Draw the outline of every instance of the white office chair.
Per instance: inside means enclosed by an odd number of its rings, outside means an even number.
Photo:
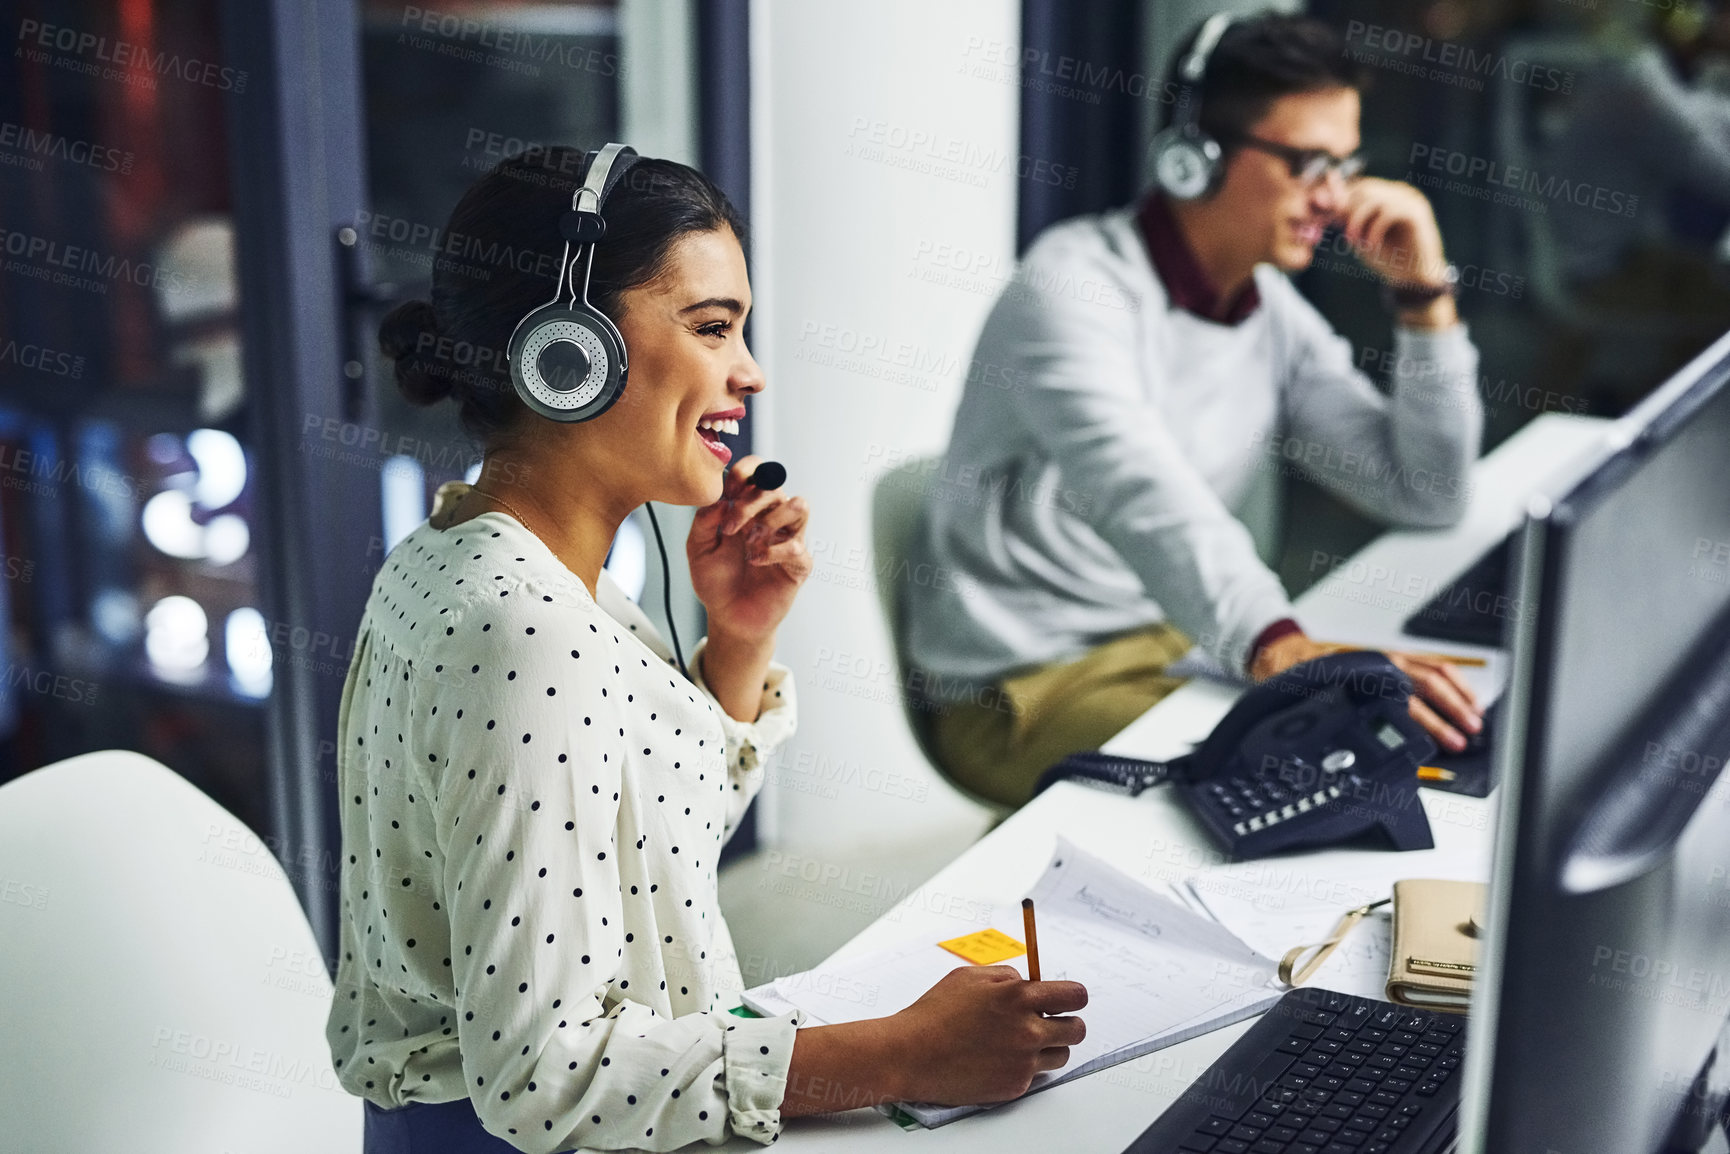
[[[945,771],[929,733],[930,705],[909,688],[906,603],[913,581],[906,565],[912,542],[923,524],[923,496],[934,461],[918,458],[880,476],[874,484],[872,506],[873,549],[878,575],[877,590],[896,661],[898,692],[906,722],[925,758],[950,786],[989,811],[998,822],[1014,810],[980,796],[953,780]]]
[[[57,762],[0,788],[0,1147],[37,1154],[123,1151],[158,1154],[356,1152],[362,1143],[362,1104],[337,1085],[323,1031],[332,988],[308,922],[277,860],[242,823],[171,770],[137,753],[109,750]]]

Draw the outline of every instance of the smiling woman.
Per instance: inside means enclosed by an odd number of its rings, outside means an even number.
[[[1069,1012],[1086,1000],[1075,983],[1026,983],[1002,966],[959,971],[895,1017],[798,1031],[795,1016],[755,1021],[729,1015],[742,981],[714,884],[719,849],[762,783],[767,755],[794,730],[793,679],[771,660],[777,630],[810,570],[804,499],[750,484],[757,460],[734,461],[725,441],[765,383],[741,333],[752,304],[737,213],[701,173],[666,161],[640,160],[605,194],[587,299],[616,325],[630,367],[622,394],[588,420],[545,419],[520,400],[503,352],[522,318],[546,302],[561,278],[560,223],[592,158],[565,148],[508,159],[462,197],[441,240],[431,300],[399,306],[380,332],[404,394],[421,404],[451,397],[486,451],[477,481],[444,485],[431,517],[394,547],[371,591],[341,702],[338,769],[343,843],[341,954],[327,1035],[343,1086],[367,1099],[368,1152],[670,1148],[736,1134],[770,1142],[787,1115],[907,1098],[966,1105],[1020,1095],[1037,1071],[1062,1065],[1084,1028]],[[699,507],[686,546],[693,588],[711,624],[684,677],[649,621],[602,570],[609,543],[631,510],[655,500]]]

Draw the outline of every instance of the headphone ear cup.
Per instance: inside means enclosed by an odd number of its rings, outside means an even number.
[[[585,305],[548,304],[526,315],[513,333],[506,352],[513,386],[522,403],[540,415],[566,424],[590,420],[607,411],[622,396],[629,371],[623,338],[606,315]]]
[[[1155,183],[1171,198],[1185,201],[1201,199],[1215,190],[1222,172],[1222,151],[1215,140],[1191,126],[1164,130],[1155,138],[1150,147]]]

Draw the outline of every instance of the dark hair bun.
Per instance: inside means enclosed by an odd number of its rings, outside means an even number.
[[[410,300],[397,306],[382,319],[379,332],[381,350],[394,361],[397,386],[402,395],[413,404],[424,406],[431,405],[451,395],[454,383],[451,374],[435,372],[430,353],[437,341],[438,325],[435,310],[427,300]]]

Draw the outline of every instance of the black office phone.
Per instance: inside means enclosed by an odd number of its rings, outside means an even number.
[[[1378,830],[1396,851],[1433,848],[1432,833],[1418,794],[1417,769],[1435,754],[1435,743],[1409,713],[1412,682],[1380,652],[1350,652],[1329,655],[1301,664],[1248,690],[1195,751],[1164,764],[1095,753],[1074,754],[1045,773],[1036,793],[1054,781],[1071,777],[1134,793],[1168,780],[1174,785],[1212,839],[1231,856],[1242,861],[1288,850],[1325,846]]]

